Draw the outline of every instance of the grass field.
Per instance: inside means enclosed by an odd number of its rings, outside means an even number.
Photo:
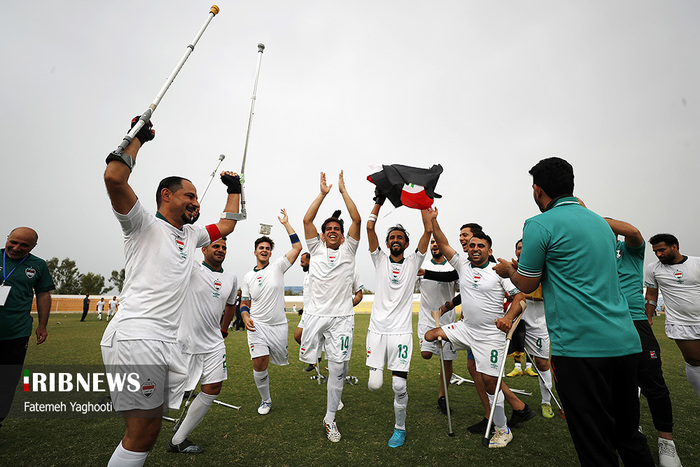
[[[246,465],[435,465],[455,462],[484,466],[577,466],[577,460],[564,419],[558,418],[547,420],[539,416],[514,431],[514,440],[506,449],[490,450],[481,446],[481,436],[468,433],[466,427],[480,419],[482,412],[473,385],[452,386],[450,390],[455,438],[448,437],[446,418],[436,409],[439,359],[422,360],[415,336],[411,370],[408,382],[407,444],[397,450],[386,447],[394,424],[393,401],[389,372],[385,372],[385,386],[375,394],[368,391],[364,347],[369,314],[357,314],[350,373],[361,380],[357,386],[346,385],[343,395],[344,409],[337,414],[337,422],[343,438],[337,445],[327,441],[321,423],[325,411],[326,389],[309,378],[298,358],[298,346],[291,337],[299,318],[290,313],[290,366],[270,368],[273,408],[268,416],[257,415],[259,396],[253,380],[245,332],[232,332],[227,340],[228,376],[219,400],[243,407],[239,412],[216,404],[189,438],[205,447],[206,452],[200,455],[169,454],[164,451],[172,432],[172,423],[165,421],[161,434],[145,465],[225,465],[235,463]],[[0,466],[105,465],[124,432],[124,421],[116,417],[103,419],[7,419],[0,430]],[[50,321],[48,342],[38,347],[31,340],[26,363],[58,365],[101,364],[99,343],[106,322],[96,320],[93,312],[87,322],[79,322],[80,314],[53,313]],[[700,465],[700,448],[694,439],[700,424],[700,401],[685,378],[684,365],[675,344],[663,335],[663,319],[658,317],[654,329],[661,344],[665,376],[671,392],[675,418],[675,438],[678,451],[684,466]],[[510,386],[533,393],[521,398],[539,413],[540,394],[536,377],[506,378]],[[643,397],[641,424],[656,458],[656,435]],[[455,363],[455,372],[467,378],[466,359],[462,355]],[[507,362],[506,369],[512,369],[512,362]]]

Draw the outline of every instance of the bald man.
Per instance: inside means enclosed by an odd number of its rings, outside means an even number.
[[[47,325],[51,304],[50,293],[55,287],[45,261],[30,253],[37,243],[38,235],[33,229],[26,227],[18,227],[11,231],[7,238],[5,248],[1,250],[2,255],[0,295],[0,425],[8,414],[13,399],[16,386],[20,379],[34,320],[30,314],[34,293],[36,297],[39,321],[36,331],[37,344],[43,343],[47,337]]]

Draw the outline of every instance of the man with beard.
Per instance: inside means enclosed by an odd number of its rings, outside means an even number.
[[[176,342],[182,304],[189,290],[191,271],[195,261],[194,251],[231,233],[237,222],[231,213],[238,213],[241,189],[239,176],[230,172],[222,172],[222,180],[229,194],[220,222],[203,227],[190,225],[198,218],[199,206],[196,189],[188,179],[175,176],[165,178],[160,183],[156,192],[157,211],[155,217],[144,208],[128,182],[142,144],[153,139],[155,134],[149,121],[121,153],[115,152],[108,156],[104,179],[114,214],[121,225],[124,238],[126,272],[120,313],[107,326],[101,342],[103,358],[108,372],[140,374],[142,386],[136,393],[113,391],[111,395],[115,410],[124,413],[126,432],[107,465],[142,466],[160,431],[163,409],[179,407],[179,398],[168,398],[168,392],[180,384],[185,372],[173,356],[178,350]]]
[[[491,238],[483,232],[475,232],[469,241],[467,257],[456,252],[449,244],[437,221],[437,209],[432,208],[430,212],[435,237],[440,249],[460,276],[460,293],[462,297],[463,319],[457,323],[428,331],[425,336],[425,340],[432,341],[440,337],[450,342],[458,349],[471,349],[477,370],[482,376],[490,404],[495,404],[494,419],[495,433],[489,443],[489,448],[503,448],[514,438],[508,425],[504,409],[504,396],[500,390],[496,396],[496,387],[502,360],[507,357],[502,352],[506,338],[501,331],[508,332],[514,319],[521,311],[520,301],[524,299],[524,295],[507,279],[500,278],[490,267],[491,245]],[[504,316],[503,304],[507,295],[513,297],[513,304]]]
[[[253,369],[254,380],[261,397],[258,413],[263,416],[269,413],[272,405],[268,370],[269,363],[281,366],[288,365],[288,322],[285,314],[284,291],[284,275],[296,260],[302,249],[298,236],[290,225],[286,211],[282,209],[279,221],[285,228],[292,244],[291,250],[274,262],[270,262],[275,241],[266,236],[258,238],[255,242],[256,267],[245,275],[241,289],[241,315],[246,328]]]
[[[425,257],[432,229],[426,211],[421,211],[424,227],[423,234],[414,253],[403,255],[409,244],[409,235],[400,223],[388,229],[385,241],[388,254],[381,250],[375,228],[376,223],[383,199],[379,195],[366,224],[370,253],[375,269],[376,289],[366,341],[367,357],[366,365],[370,367],[368,385],[369,391],[377,391],[383,386],[383,370],[385,363],[388,369],[392,371],[392,387],[394,394],[395,425],[393,434],[388,443],[389,447],[400,447],[406,442],[406,414],[408,398],[407,381],[412,352],[412,297],[417,273]]]
[[[646,313],[649,323],[652,323],[653,315],[660,290],[663,297],[666,313],[665,332],[669,338],[674,340],[684,358],[687,378],[697,395],[700,396],[700,258],[682,255],[679,250],[678,238],[670,234],[656,234],[649,241],[659,262],[647,265],[644,280],[646,290]]]
[[[351,357],[354,322],[352,285],[355,268],[355,258],[360,238],[361,217],[345,186],[342,170],[338,180],[338,188],[352,221],[346,238],[344,234],[344,223],[339,217],[339,211],[322,223],[320,236],[313,222],[323,201],[333,186],[327,184],[325,174],[321,173],[319,194],[311,204],[304,217],[304,228],[307,245],[311,255],[309,273],[309,293],[303,316],[305,330],[302,334],[299,357],[302,362],[315,364],[323,349],[328,359],[327,408],[323,424],[328,439],[332,442],[340,442],[341,435],[335,422],[335,415],[341,400],[345,375],[345,364]]]
[[[427,331],[435,327],[435,320],[430,312],[437,310],[447,302],[451,301],[454,297],[457,284],[455,281],[436,281],[419,278],[420,292],[420,305],[417,332],[422,358],[431,359],[433,355],[440,355],[437,343],[425,341],[424,336]],[[440,250],[435,239],[430,239],[430,246],[431,258],[427,259],[424,265],[425,271],[446,272],[453,270]],[[453,366],[451,362],[457,358],[457,353],[449,342],[443,348],[445,375],[445,381],[450,382]],[[438,408],[443,414],[447,414],[446,400],[445,395],[446,389],[443,384],[442,369],[440,375],[440,389],[437,404]],[[454,309],[441,315],[440,325],[447,325],[455,322],[456,316]]]

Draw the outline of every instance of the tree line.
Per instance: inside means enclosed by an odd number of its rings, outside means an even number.
[[[46,262],[50,273],[56,286],[55,293],[65,295],[77,295],[90,294],[101,295],[106,293],[115,288],[120,292],[122,291],[125,275],[125,269],[118,270],[113,270],[107,284],[103,275],[90,272],[84,274],[80,272],[75,262],[69,258],[65,258],[59,262],[58,257],[53,257]]]

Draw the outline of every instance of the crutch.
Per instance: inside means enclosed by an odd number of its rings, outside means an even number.
[[[448,436],[453,437],[454,433],[452,426],[450,410],[448,390],[448,386],[446,378],[444,360],[442,336],[438,336],[438,343],[439,355],[441,366],[441,370],[443,386],[445,391],[445,398],[447,415],[448,427]],[[441,316],[440,310],[436,310],[431,312],[432,315],[435,320],[436,328],[440,327],[439,321]]]
[[[506,359],[513,334],[518,325],[527,306],[525,300],[520,300],[521,312],[515,320],[506,336],[505,351],[504,349],[503,358],[500,367],[494,396],[485,433],[482,442],[483,446],[488,447],[490,442],[489,436],[492,424],[499,391],[501,390],[501,385],[503,377]]]
[[[200,38],[211,21],[219,11],[218,6],[212,5],[207,19],[198,32],[191,44],[188,45],[185,53],[158,93],[154,100],[127,134],[117,148],[112,154],[122,157],[129,167],[133,168],[134,162],[129,155],[124,158],[123,151],[131,142],[135,136],[140,130],[149,120],[177,75],[192,52]]]
[[[225,158],[225,154],[221,154],[218,159],[218,162],[215,168],[210,175],[210,177],[201,197],[198,200],[200,204],[202,203],[207,192],[216,174],[221,163]]]
[[[227,219],[238,220],[243,220],[247,218],[245,194],[245,167],[247,156],[247,152],[255,105],[258,82],[263,52],[265,48],[264,44],[260,43],[258,45],[258,59],[253,91],[246,135],[241,169],[240,173],[241,185],[241,194],[240,196],[241,212],[233,214],[229,213]]]
[[[173,418],[163,416],[162,418],[166,420],[175,422],[175,426],[173,428],[173,432],[177,432],[181,424],[184,419],[185,414],[191,402],[192,396],[195,395],[195,390],[186,391],[187,394],[187,398],[184,403],[180,416],[176,419],[171,419]]]
[[[474,381],[469,379],[464,378],[457,374],[453,373],[452,377],[449,384],[454,384],[458,386],[462,385],[464,383],[474,384]],[[529,392],[511,387],[510,388],[511,392],[522,395],[527,396],[532,396],[533,394]]]
[[[551,388],[547,386],[541,374],[540,373],[539,369],[537,369],[536,365],[533,365],[538,376],[541,381],[548,391],[550,395],[555,402],[558,407],[560,412],[561,418],[565,418],[565,414],[563,409],[553,392]],[[524,349],[527,357],[533,362],[535,361],[529,354],[526,349]]]
[[[220,401],[217,399],[216,398],[213,402],[219,405],[238,410],[242,409],[241,408],[240,406],[236,406]]]

